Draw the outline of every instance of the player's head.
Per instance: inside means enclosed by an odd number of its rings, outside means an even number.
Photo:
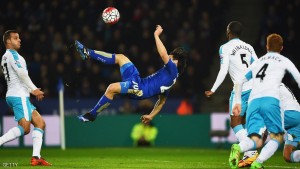
[[[229,23],[227,27],[227,36],[230,40],[231,39],[236,37],[239,38],[243,30],[243,27],[241,23],[237,21],[233,21]]]
[[[270,34],[267,38],[267,43],[266,45],[267,51],[273,52],[277,52],[280,53],[282,51],[283,47],[283,41],[282,37],[278,34],[273,33],[275,34]]]
[[[177,47],[179,48],[176,48],[170,53],[171,57],[172,60],[176,62],[177,62],[177,68],[180,76],[183,73],[187,65],[187,52],[181,47]]]
[[[4,33],[3,38],[4,45],[5,45],[7,49],[11,49],[18,50],[20,48],[21,44],[20,42],[21,42],[19,35],[19,33],[15,30],[8,30]]]

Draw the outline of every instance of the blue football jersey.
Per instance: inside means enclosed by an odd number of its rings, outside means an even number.
[[[125,65],[121,68],[122,79],[121,88],[121,93],[126,93],[130,97],[134,99],[143,99],[150,98],[150,97],[162,94],[168,95],[168,92],[174,83],[175,84],[176,80],[178,76],[178,71],[176,66],[175,63],[174,64],[170,58],[168,62],[163,68],[162,68],[155,73],[145,78],[141,78],[139,73],[135,66],[134,66],[131,62]]]
[[[161,94],[166,94],[167,91],[171,88],[174,83],[175,85],[176,80],[178,76],[178,71],[176,66],[175,63],[174,64],[170,58],[168,62],[163,68],[162,68],[155,73],[145,78],[141,78],[140,89],[144,90],[143,91],[143,97],[146,98]]]

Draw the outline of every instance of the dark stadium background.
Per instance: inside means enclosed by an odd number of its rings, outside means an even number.
[[[117,66],[106,65],[92,60],[83,61],[73,53],[68,51],[68,45],[76,39],[81,41],[89,48],[110,52],[123,53],[131,59],[143,77],[149,75],[162,66],[162,62],[156,50],[153,35],[156,24],[162,25],[164,31],[161,37],[168,51],[178,46],[183,46],[189,53],[189,62],[187,70],[172,89],[162,114],[176,114],[176,109],[183,98],[189,97],[194,107],[194,114],[208,114],[212,112],[228,112],[228,97],[233,87],[229,75],[211,99],[204,98],[204,91],[211,89],[219,70],[219,46],[227,41],[225,34],[227,23],[236,19],[244,24],[244,31],[241,38],[253,46],[258,56],[264,55],[265,51],[265,37],[271,33],[280,33],[284,39],[284,49],[282,54],[288,57],[299,68],[299,42],[300,36],[299,32],[300,24],[296,19],[300,14],[300,0],[257,0],[253,1],[225,0],[137,0],[49,0],[38,1],[34,0],[0,0],[0,35],[2,36],[5,30],[12,29],[19,31],[22,40],[20,54],[26,59],[30,76],[33,82],[45,92],[45,100],[39,103],[32,98],[33,102],[43,115],[48,114],[57,114],[58,96],[57,85],[59,80],[62,79],[65,89],[66,116],[75,116],[92,107],[102,95],[109,83],[120,81],[119,70]],[[138,115],[149,113],[154,103],[156,98],[144,102],[128,100],[123,97],[116,97],[115,101],[105,113],[114,115],[133,114]],[[101,19],[101,12],[108,6],[114,6],[119,10],[121,17],[119,22],[114,25],[106,25]],[[5,102],[6,84],[2,73],[0,70],[0,115],[12,115]],[[288,74],[284,81],[291,89],[299,100],[300,94],[297,84]],[[2,56],[6,49],[1,42],[0,53]]]
[[[93,61],[83,62],[72,53],[67,52],[67,45],[76,38],[90,48],[126,54],[135,64],[143,77],[162,67],[162,63],[156,51],[153,35],[155,25],[162,24],[164,31],[161,38],[169,51],[178,46],[184,46],[190,53],[188,69],[176,84],[170,95],[171,99],[181,99],[187,94],[193,100],[195,112],[220,111],[224,109],[232,83],[228,81],[223,83],[225,90],[219,89],[216,94],[218,98],[207,101],[203,96],[204,90],[211,89],[219,68],[218,50],[220,45],[226,42],[225,33],[227,23],[232,20],[237,20],[243,23],[245,27],[242,39],[254,46],[256,53],[260,56],[265,53],[265,39],[268,33],[280,33],[284,39],[284,49],[282,53],[288,57],[298,66],[299,62],[297,50],[299,43],[299,24],[296,20],[296,16],[299,16],[299,1],[269,0],[249,2],[240,2],[232,0],[223,1],[219,0],[204,0],[200,1],[192,0],[183,1],[179,0],[170,1],[166,0],[111,1],[81,0],[46,0],[42,1],[26,0],[17,0],[11,1],[5,0],[0,2],[0,22],[0,34],[9,29],[17,29],[20,33],[22,44],[20,54],[26,58],[30,75],[34,83],[46,93],[46,98],[57,98],[57,83],[61,77],[66,85],[65,96],[69,98],[99,98],[104,93],[106,86],[112,82],[119,81],[120,77],[117,66],[109,66]],[[115,25],[105,25],[100,16],[103,9],[108,6],[115,6],[121,14],[121,20]],[[294,92],[299,99],[299,92],[296,83],[288,76],[284,81]],[[0,94],[1,100],[5,98],[6,86],[5,81],[1,73]],[[6,51],[2,42],[0,50],[1,55]],[[216,99],[216,110],[209,108]],[[165,106],[173,106],[171,103]]]
[[[193,168],[227,168],[228,164],[229,147],[236,139],[229,126],[228,101],[233,85],[228,75],[212,98],[204,98],[204,91],[211,89],[219,71],[220,63],[218,54],[220,45],[227,42],[225,33],[227,24],[234,20],[240,21],[245,27],[241,39],[253,46],[258,56],[265,54],[265,38],[270,33],[280,33],[284,40],[284,48],[282,54],[286,56],[300,69],[299,49],[300,29],[300,0],[111,0],[0,0],[0,37],[7,29],[17,29],[22,40],[20,54],[26,59],[30,77],[34,83],[45,92],[45,99],[38,103],[33,96],[32,101],[46,121],[46,127],[41,155],[53,164],[52,168],[152,168],[176,169]],[[90,110],[96,103],[111,82],[121,81],[118,67],[104,64],[91,60],[83,61],[73,53],[68,51],[68,45],[76,39],[81,41],[89,48],[125,54],[132,60],[142,76],[147,76],[160,68],[163,64],[156,50],[153,33],[157,24],[161,24],[164,30],[161,38],[169,53],[174,47],[183,46],[189,53],[188,69],[172,88],[166,104],[160,114],[153,121],[158,130],[154,148],[132,148],[130,133],[133,125],[140,121],[140,115],[150,112],[157,98],[141,101],[130,100],[120,96],[115,98],[114,102],[94,123],[83,124],[78,121],[76,116]],[[0,150],[0,166],[6,167],[12,164],[22,168],[30,168],[29,163],[32,150],[32,138],[30,134],[5,144]],[[17,124],[13,119],[13,112],[9,110],[5,101],[6,85],[2,71],[0,71],[0,135]],[[60,149],[61,144],[58,87],[59,80],[63,82],[64,92],[66,151]],[[116,7],[122,16],[116,25],[106,25],[101,19],[101,13],[108,6]],[[282,145],[280,150],[264,165],[269,168],[299,168],[298,164],[287,163],[282,159]],[[194,108],[193,115],[180,116],[176,114],[176,109],[184,98],[189,98]],[[300,90],[291,76],[287,75],[283,81],[300,100]],[[0,42],[0,55],[4,55],[5,49],[4,44]]]

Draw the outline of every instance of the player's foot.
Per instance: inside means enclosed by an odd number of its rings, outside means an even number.
[[[78,119],[82,122],[93,122],[96,118],[97,117],[89,112],[87,113],[83,114],[85,115],[78,116]]]
[[[76,50],[79,54],[81,56],[82,60],[85,60],[89,58],[90,57],[89,54],[89,49],[87,48],[78,41],[76,39],[74,45],[76,49]]]
[[[254,161],[251,165],[250,169],[264,169],[263,165],[262,164],[257,162],[258,161]]]
[[[229,160],[229,164],[231,168],[231,169],[235,169],[238,168],[238,163],[240,155],[240,146],[237,144],[233,144],[231,148],[231,150]]]
[[[31,162],[31,166],[39,166],[37,165],[46,166],[50,166],[53,164],[51,164],[41,157],[41,158],[36,157],[32,157]]]
[[[240,168],[246,167],[250,167],[251,164],[255,161],[258,156],[258,152],[256,151],[251,157],[247,155],[244,155],[242,159],[242,160],[239,161],[238,166]]]

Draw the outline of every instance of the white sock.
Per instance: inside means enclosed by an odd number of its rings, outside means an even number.
[[[43,136],[44,132],[42,129],[38,128],[34,128],[33,133],[32,131],[33,145],[33,152],[32,156],[36,156],[40,158],[41,157],[40,153],[43,140]]]
[[[241,149],[241,153],[244,152],[251,150],[255,150],[256,148],[256,144],[253,140],[248,137],[247,138],[240,142],[239,145]]]
[[[239,142],[240,142],[248,138],[247,135],[248,135],[246,130],[245,129],[241,129],[236,133],[235,134],[236,136]]]
[[[0,146],[5,143],[13,140],[23,135],[24,135],[24,129],[20,126],[16,127],[11,128],[7,133],[6,133],[1,137],[0,138]]]
[[[280,144],[277,140],[271,139],[262,149],[257,159],[256,160],[257,162],[262,163],[268,159],[275,153],[278,148]]]
[[[291,155],[291,161],[295,163],[297,162],[298,164],[300,161],[300,150],[295,150],[297,151],[293,151]]]

